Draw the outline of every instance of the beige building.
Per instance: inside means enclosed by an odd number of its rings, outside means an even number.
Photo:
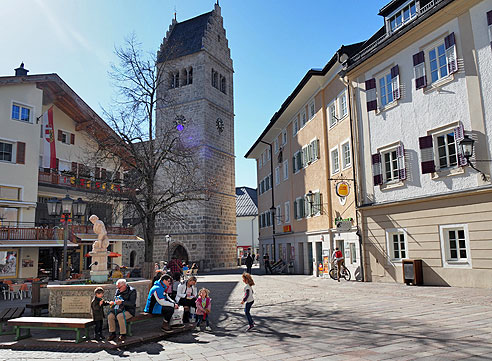
[[[289,271],[301,274],[315,274],[324,257],[330,257],[337,246],[344,252],[347,267],[360,279],[360,251],[355,212],[353,175],[348,96],[346,86],[337,75],[341,69],[336,53],[322,70],[310,70],[287,99],[246,155],[246,158],[255,159],[257,164],[258,192],[258,207],[260,230],[260,254],[269,253],[271,261],[281,259],[290,265]],[[349,52],[354,47],[346,47]]]
[[[134,236],[132,228],[112,227],[123,222],[117,204],[107,199],[124,191],[123,174],[117,162],[97,164],[94,157],[95,142],[88,136],[87,129],[101,133],[112,131],[109,127],[57,74],[28,75],[22,64],[14,76],[0,77],[0,121],[2,128],[0,139],[0,278],[29,278],[44,277],[57,278],[62,261],[63,237],[63,226],[60,218],[48,216],[46,202],[52,198],[61,199],[68,195],[74,200],[81,199],[87,203],[86,215],[74,220],[70,229],[68,247],[68,262],[74,273],[83,273],[91,262],[86,256],[94,239],[88,220],[88,215],[95,214],[106,223],[111,241],[110,249],[121,256],[113,258],[113,263],[136,266],[144,259],[140,240]],[[46,154],[43,142],[46,130],[43,126],[43,115],[52,112],[53,128],[53,139],[56,156],[54,166],[46,165]]]
[[[345,65],[345,78],[350,84],[349,89],[353,103],[352,114],[355,123],[356,165],[359,188],[358,199],[364,248],[366,280],[381,282],[403,282],[403,264],[406,259],[422,259],[424,284],[481,287],[492,287],[492,245],[490,230],[492,218],[492,189],[490,181],[492,98],[492,51],[492,0],[393,0],[379,11],[385,23]],[[466,138],[475,139],[475,150],[470,158],[461,147]],[[412,278],[411,272],[404,279]]]

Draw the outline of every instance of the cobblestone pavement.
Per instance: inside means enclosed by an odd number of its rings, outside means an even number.
[[[492,323],[491,290],[442,287],[417,287],[394,284],[339,282],[307,276],[255,276],[255,303],[251,311],[257,326],[252,332],[245,332],[247,324],[240,301],[243,287],[239,274],[217,274],[198,277],[198,286],[212,289],[212,332],[196,332],[177,335],[159,342],[142,345],[132,349],[111,352],[105,351],[87,353],[68,349],[64,352],[0,350],[0,360],[33,360],[37,359],[82,360],[114,359],[147,360],[331,360],[455,360],[461,359],[480,360],[492,359]]]

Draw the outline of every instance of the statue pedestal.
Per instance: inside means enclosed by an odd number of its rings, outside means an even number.
[[[89,252],[90,256],[91,256],[93,265],[90,272],[91,281],[99,283],[103,283],[108,280],[109,272],[107,268],[107,264],[108,256],[111,253],[105,250],[103,251]],[[97,261],[97,265],[93,264]]]

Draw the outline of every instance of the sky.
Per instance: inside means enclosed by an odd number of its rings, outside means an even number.
[[[383,25],[383,18],[376,13],[391,0],[219,0],[234,67],[236,186],[257,187],[255,161],[243,158],[265,128],[273,115],[298,84],[309,69],[323,67],[341,46],[366,40]],[[0,11],[3,15],[0,36],[0,76],[14,75],[14,70],[23,61],[30,74],[56,73],[95,111],[102,117],[102,107],[109,108],[114,91],[108,75],[111,64],[117,62],[114,51],[133,32],[146,50],[153,53],[158,49],[176,11],[178,23],[214,9],[215,0],[0,0]]]

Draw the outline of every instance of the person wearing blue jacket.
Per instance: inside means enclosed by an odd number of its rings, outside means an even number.
[[[166,274],[161,276],[159,280],[155,282],[153,286],[150,290],[144,312],[149,313],[156,314],[160,314],[164,316],[163,322],[161,328],[162,331],[167,332],[171,330],[170,324],[169,324],[175,309],[178,309],[178,304],[168,296],[166,289],[172,285],[173,282],[172,277]]]

